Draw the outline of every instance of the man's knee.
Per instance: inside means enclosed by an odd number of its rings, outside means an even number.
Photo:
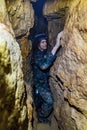
[[[46,103],[53,106],[53,102],[54,102],[52,95],[50,94],[47,98],[46,102],[48,102]]]
[[[45,103],[52,105],[53,105],[54,99],[53,101],[53,96],[51,92],[52,91],[49,91],[45,89],[41,89],[40,94],[40,95]],[[43,90],[43,91],[42,92],[42,90]]]

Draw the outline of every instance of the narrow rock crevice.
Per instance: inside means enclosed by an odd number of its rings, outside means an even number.
[[[22,0],[0,0],[0,118],[0,129],[3,130],[33,130],[31,129],[38,130],[48,129],[57,130],[87,130],[87,12],[87,1],[85,0],[69,1],[71,0]],[[50,45],[50,49],[55,45],[56,41],[57,34],[64,29],[63,37],[61,40],[61,47],[57,53],[57,57],[50,71],[50,84],[54,97],[54,112],[50,115],[51,121],[51,127],[46,127],[42,125],[44,124],[38,126],[37,121],[36,113],[33,101],[32,90],[33,81],[31,68],[32,44],[34,37],[38,33],[44,33],[47,35]]]

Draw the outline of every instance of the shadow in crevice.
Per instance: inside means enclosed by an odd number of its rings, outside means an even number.
[[[34,25],[32,29],[30,30],[29,41],[30,39],[33,43],[33,40],[36,34],[43,33],[45,33],[48,37],[48,23],[46,18],[44,17],[43,12],[43,7],[45,3],[45,0],[39,0],[36,2],[31,2],[34,10],[34,15],[35,13],[34,18]]]

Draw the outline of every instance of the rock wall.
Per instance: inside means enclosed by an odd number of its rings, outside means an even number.
[[[11,33],[8,32],[9,29],[4,25],[2,24],[0,24],[0,80],[0,116],[0,129],[5,130],[18,129],[22,130],[24,127],[24,121],[26,120],[27,116],[27,112],[25,98],[25,91],[23,79],[22,66],[22,59],[20,50],[19,46],[16,41],[13,37]],[[27,128],[26,126],[25,129]]]
[[[23,0],[25,1],[19,0],[13,0],[9,1],[11,0],[6,0],[7,11],[8,11],[10,21],[12,24],[13,29],[15,33],[16,37],[17,37],[21,36],[20,37],[25,35],[29,35],[29,31],[31,27],[33,27],[34,20],[33,16],[34,14],[33,10],[32,5],[31,5],[29,0]]]
[[[57,34],[62,30],[63,30],[65,24],[67,13],[70,3],[69,1],[63,1],[65,2],[61,1],[53,0],[55,1],[50,0],[52,1],[47,1],[44,7],[44,8],[43,12],[45,17],[47,18],[48,24],[49,39],[49,42],[52,47],[55,45]]]
[[[21,50],[23,67],[22,67],[25,83],[27,95],[27,102],[28,118],[29,120],[28,124],[30,129],[32,117],[32,107],[31,103],[32,105],[31,85],[32,75],[30,63],[30,59],[31,59],[30,55],[32,46],[31,41],[28,40],[28,37],[30,32],[29,32],[32,27],[33,27],[34,23],[34,12],[31,4],[29,0],[6,0],[6,4],[9,17],[9,19],[12,25],[12,27],[14,31],[16,38],[16,39],[19,44]]]
[[[9,18],[10,18],[7,11],[7,7],[5,1],[6,0],[1,0],[0,3],[0,129],[3,130],[28,130],[32,129],[31,123],[32,117],[32,102],[31,95],[29,98],[28,94],[26,97],[26,92],[24,84],[22,67],[23,67],[22,63],[22,59],[20,47],[16,40],[14,32],[12,28],[13,25],[9,22]],[[8,3],[8,4],[12,4],[13,1],[9,1],[12,3]],[[14,23],[16,24],[16,18]],[[27,83],[26,86],[28,86]],[[26,27],[27,29],[27,24]],[[28,100],[25,99],[27,98]],[[8,0],[7,2],[9,2]]]
[[[68,10],[64,30],[64,35],[62,41],[62,47],[59,52],[58,57],[55,62],[54,65],[51,70],[51,78],[50,83],[52,87],[53,92],[55,101],[54,108],[54,116],[56,119],[58,123],[58,128],[61,130],[87,130],[87,21],[87,9],[86,4],[87,6],[87,1],[83,0],[76,0],[78,1],[72,0],[69,4],[69,1],[65,1],[65,2],[63,0],[59,1],[55,0],[53,3],[53,1],[47,2],[44,9],[45,15],[49,15],[53,13],[54,12],[59,12],[63,6],[64,8],[66,7],[64,3],[66,3],[68,4]],[[48,8],[45,8],[47,7],[48,5]]]
[[[23,68],[24,78],[26,79],[28,77],[30,77],[29,73],[31,73],[29,67],[29,63],[26,61],[30,59],[30,57],[28,57],[31,51],[32,46],[31,41],[28,40],[28,37],[30,29],[33,27],[34,23],[34,12],[31,4],[29,0],[6,0],[7,11],[8,11],[10,21],[12,25],[12,27],[15,33],[16,37],[17,40],[20,46],[23,59]],[[29,82],[29,78],[27,79]]]

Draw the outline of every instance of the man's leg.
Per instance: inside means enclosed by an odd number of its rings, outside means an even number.
[[[37,110],[40,108],[42,103],[42,99],[39,92],[39,89],[35,89],[34,92],[34,101],[36,109]]]
[[[51,92],[50,88],[46,87],[48,88],[41,88],[39,91],[40,96],[42,100],[43,101],[41,106],[38,110],[38,115],[39,121],[40,119],[44,122],[46,118],[47,120],[47,118],[51,113],[53,109],[53,96]]]

